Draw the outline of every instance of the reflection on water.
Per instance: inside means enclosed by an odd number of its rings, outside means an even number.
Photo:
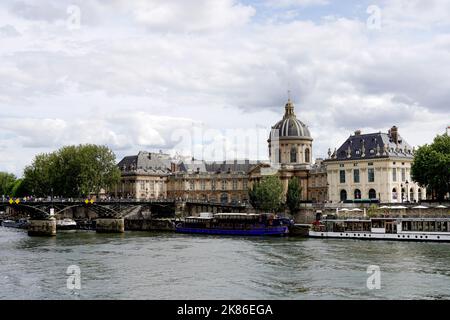
[[[424,243],[404,242],[286,238],[257,238],[183,235],[168,233],[132,232],[111,235],[85,231],[61,233],[52,238],[29,238],[23,230],[0,228],[0,299],[361,299],[450,299],[450,243]],[[67,276],[66,271],[71,264],[81,267],[81,290],[69,290],[66,286]],[[381,270],[381,290],[367,290],[366,282],[369,275],[366,271],[369,265],[379,265]]]

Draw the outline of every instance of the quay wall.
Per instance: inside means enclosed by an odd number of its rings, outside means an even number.
[[[175,226],[173,220],[169,219],[142,219],[136,218],[134,219],[125,219],[125,230],[134,231],[175,231]]]

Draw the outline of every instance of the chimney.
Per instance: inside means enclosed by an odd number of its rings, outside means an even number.
[[[356,130],[355,132],[355,136],[357,136],[361,135],[361,130]]]
[[[395,144],[398,144],[399,137],[398,136],[398,128],[395,126],[394,126],[390,129],[389,134],[390,132],[390,136],[392,140]]]

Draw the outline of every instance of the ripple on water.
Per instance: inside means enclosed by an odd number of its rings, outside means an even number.
[[[127,232],[122,235],[106,235],[89,232],[64,233],[52,238],[29,238],[25,232],[0,228],[0,271],[2,282],[0,293],[1,299],[216,299],[392,299],[396,298],[413,299],[450,299],[450,244],[368,241],[333,239],[272,238],[197,236],[167,233]],[[67,276],[66,272],[69,265],[77,265],[81,267],[82,291],[68,290],[66,286]],[[369,291],[366,286],[368,265],[380,265],[382,289]]]

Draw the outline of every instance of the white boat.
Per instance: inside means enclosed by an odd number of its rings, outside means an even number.
[[[343,238],[364,239],[387,240],[422,241],[450,241],[450,218],[372,218],[368,219],[327,219],[315,222],[309,233],[309,237],[328,238]]]
[[[56,221],[56,226],[57,230],[75,230],[77,226],[77,223],[73,219],[65,218],[64,219]]]
[[[28,223],[27,219],[19,219],[18,221],[12,220],[6,220],[2,221],[2,225],[3,227],[16,228],[25,229],[28,227]]]

